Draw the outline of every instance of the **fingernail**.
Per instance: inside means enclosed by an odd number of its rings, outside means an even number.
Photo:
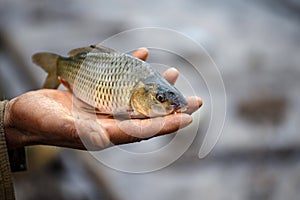
[[[138,50],[148,51],[149,50],[145,47],[142,47],[138,48]]]
[[[198,101],[198,103],[199,109],[203,104],[203,102],[201,98],[197,97]]]
[[[202,105],[203,103],[203,102],[201,98],[197,96],[193,96],[189,97],[186,97],[189,99],[194,102],[192,103],[196,105],[195,106],[197,105],[199,109]]]
[[[179,72],[178,71],[176,68],[172,67],[168,69],[171,70],[175,72]]]
[[[178,76],[179,73],[177,69],[173,67],[169,68],[166,70],[166,72],[170,77],[170,75],[173,76]]]

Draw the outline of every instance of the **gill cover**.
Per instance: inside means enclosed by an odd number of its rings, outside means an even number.
[[[135,113],[141,114],[147,117],[149,117],[164,116],[173,112],[175,107],[172,105],[172,101],[171,99],[167,99],[165,94],[163,94],[167,91],[160,91],[158,85],[154,84],[146,84],[142,82],[139,82],[137,86],[134,90],[131,97],[131,101],[130,103],[132,108]]]

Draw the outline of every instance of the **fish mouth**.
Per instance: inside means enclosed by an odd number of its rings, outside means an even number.
[[[186,100],[182,95],[179,95],[175,98],[174,98],[172,103],[170,104],[174,106],[174,108],[173,112],[177,113],[181,113],[185,112],[188,108],[188,104]]]
[[[188,108],[188,106],[186,105],[173,105],[175,104],[171,105],[170,104],[169,109],[172,110],[172,113],[181,113],[185,112]]]
[[[188,108],[188,107],[186,104],[185,106],[179,107],[179,108],[174,111],[180,113],[181,113],[185,112]]]

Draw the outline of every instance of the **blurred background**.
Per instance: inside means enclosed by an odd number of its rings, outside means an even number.
[[[278,199],[298,199],[300,195],[300,139],[299,128],[300,98],[299,94],[300,78],[300,1],[296,0],[221,0],[199,1],[194,0],[128,1],[115,0],[111,1],[93,0],[87,1],[69,0],[0,0],[0,97],[10,99],[27,91],[40,88],[47,74],[31,63],[31,55],[38,51],[51,51],[64,55],[71,49],[100,42],[113,35],[129,29],[154,26],[173,29],[185,34],[204,46],[219,68],[225,84],[227,97],[227,113],[225,126],[217,144],[211,153],[203,159],[198,158],[199,148],[209,122],[209,112],[202,112],[201,123],[196,139],[187,151],[171,166],[155,172],[144,174],[131,174],[115,171],[98,163],[87,153],[61,148],[52,148],[52,153],[41,154],[29,148],[29,171],[15,174],[16,197],[21,200],[42,199],[72,199],[77,200],[94,199],[147,200],[158,199],[169,200],[186,199],[190,200],[207,199],[215,200],[222,199],[253,199],[257,200]],[[206,88],[199,82],[203,91],[203,99],[207,99]],[[192,56],[198,55],[188,49],[182,49]],[[164,139],[162,136],[149,142],[154,143]],[[156,61],[150,54],[149,61]],[[197,88],[197,80],[192,80]],[[203,110],[207,110],[204,100]]]

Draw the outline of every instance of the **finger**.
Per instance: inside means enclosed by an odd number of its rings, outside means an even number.
[[[179,73],[177,69],[175,68],[171,68],[167,69],[163,74],[163,76],[170,84],[174,85],[179,75]]]
[[[186,99],[188,103],[188,108],[186,112],[184,113],[191,114],[194,112],[202,106],[202,99],[196,96],[192,97],[187,97]]]
[[[89,120],[85,119],[76,119],[75,124],[76,131],[86,149],[91,150],[97,150],[102,149],[108,147],[110,143],[110,139],[109,135],[105,129],[95,120],[93,119]]]
[[[146,60],[149,54],[149,52],[147,48],[140,48],[138,49],[131,55],[138,58],[144,61]]]
[[[177,114],[169,115],[165,117],[160,117],[148,119],[141,120],[135,119],[137,120],[129,120],[121,121],[115,126],[111,126],[110,131],[110,137],[111,141],[115,144],[120,144],[129,143],[151,138],[157,136],[172,133],[176,131],[181,128],[184,128],[192,122],[192,118],[190,115],[183,113],[179,113]]]

